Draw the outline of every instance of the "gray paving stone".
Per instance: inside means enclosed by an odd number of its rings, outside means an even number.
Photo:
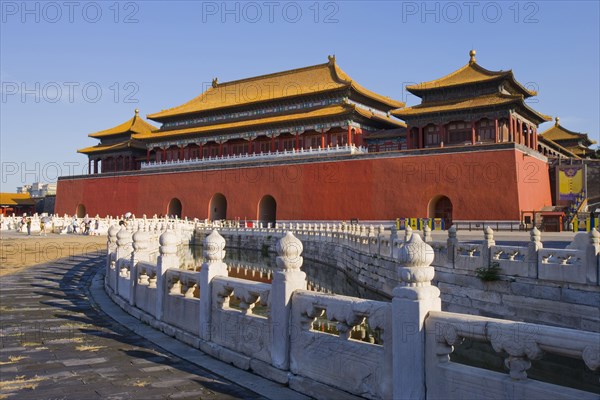
[[[3,307],[0,326],[0,360],[4,362],[11,356],[16,360],[0,367],[0,380],[5,381],[24,375],[26,379],[36,377],[35,388],[18,390],[0,389],[0,397],[20,399],[186,399],[262,398],[254,392],[222,378],[207,370],[161,349],[158,345],[134,333],[126,327],[117,323],[94,305],[89,303],[89,288],[96,271],[104,265],[101,255],[58,260],[52,264],[42,264],[25,271],[3,277],[0,290],[0,302]],[[149,329],[154,340],[161,340],[165,336],[138,322],[139,329]],[[186,346],[175,345],[180,352]]]

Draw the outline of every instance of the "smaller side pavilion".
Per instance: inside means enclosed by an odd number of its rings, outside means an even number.
[[[109,129],[90,134],[88,136],[100,140],[99,144],[93,146],[78,150],[79,153],[88,155],[88,169],[90,174],[96,174],[100,173],[136,170],[140,169],[141,163],[145,159],[146,153],[146,149],[145,145],[133,138],[133,135],[150,133],[157,128],[143,120],[139,115],[139,110],[136,108],[134,117],[119,125]]]

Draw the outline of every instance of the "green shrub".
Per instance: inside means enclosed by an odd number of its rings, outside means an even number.
[[[494,262],[488,267],[477,268],[475,271],[477,277],[483,281],[496,281],[500,279],[499,275],[501,271],[501,269],[498,262]]]

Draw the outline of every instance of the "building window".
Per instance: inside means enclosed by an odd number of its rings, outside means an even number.
[[[435,125],[428,125],[425,130],[425,145],[426,147],[437,146],[440,144],[441,140],[441,136],[439,127]]]
[[[258,146],[258,153],[266,153],[270,152],[271,148],[271,142],[269,141],[264,140],[262,141],[257,142]]]
[[[246,143],[237,143],[239,144],[235,144],[231,145],[232,150],[231,154],[235,155],[246,154],[248,153],[248,144]]]
[[[483,119],[478,123],[477,136],[477,141],[495,141],[495,122],[487,119]]]
[[[472,133],[470,124],[463,122],[457,122],[448,124],[448,140],[450,144],[456,144],[471,143],[471,133]]]
[[[292,151],[295,147],[295,141],[296,141],[295,137],[291,137],[293,138],[288,138],[280,139],[280,141],[282,145],[282,150]]]

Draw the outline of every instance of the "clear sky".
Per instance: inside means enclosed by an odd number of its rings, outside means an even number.
[[[543,114],[561,117],[561,124],[569,129],[589,134],[597,142],[600,129],[599,1],[465,1],[454,2],[388,1],[275,1],[237,2],[205,1],[111,1],[1,2],[0,60],[1,96],[0,133],[1,191],[14,191],[17,186],[35,181],[52,182],[59,175],[79,174],[87,168],[87,158],[75,150],[98,143],[86,135],[125,122],[138,107],[144,115],[179,105],[200,94],[215,76],[221,82],[327,62],[327,54],[335,54],[339,66],[357,82],[376,92],[413,104],[418,100],[404,91],[404,86],[441,77],[467,64],[469,49],[476,48],[478,64],[492,70],[513,70],[518,81],[540,93],[527,103]],[[548,122],[540,127],[540,132],[552,125]]]

